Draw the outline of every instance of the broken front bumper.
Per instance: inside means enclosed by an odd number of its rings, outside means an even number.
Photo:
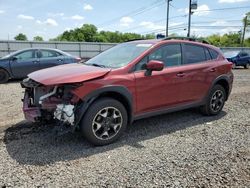
[[[41,117],[41,112],[39,107],[31,107],[30,104],[30,99],[29,95],[27,91],[25,91],[25,93],[23,101],[23,112],[26,120],[33,122],[38,122]]]

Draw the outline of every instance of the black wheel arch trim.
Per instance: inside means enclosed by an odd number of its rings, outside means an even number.
[[[230,79],[228,75],[222,75],[218,77],[212,82],[212,83],[205,98],[205,102],[207,98],[208,98],[211,91],[214,86],[220,81],[226,81],[228,85],[228,91],[226,91],[227,93],[226,100],[227,100],[231,92],[232,86],[231,82],[230,84]],[[226,87],[225,90],[227,89]]]
[[[133,121],[133,98],[131,93],[125,86],[117,85],[109,85],[102,87],[88,94],[82,98],[83,103],[78,107],[78,110],[76,110],[76,117],[75,124],[77,127],[82,118],[87,110],[94,101],[101,96],[108,93],[117,93],[119,94],[126,100],[127,106],[123,106],[127,109],[128,113],[128,122],[130,125]]]

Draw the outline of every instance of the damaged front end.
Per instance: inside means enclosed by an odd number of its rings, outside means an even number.
[[[31,79],[28,78],[23,80],[21,84],[22,87],[25,88],[25,92],[23,100],[23,110],[25,118],[30,121],[35,122],[49,121],[54,120],[58,120],[62,123],[72,125],[72,126],[76,124],[76,117],[75,112],[81,100],[75,95],[71,92],[82,84],[68,84],[52,86],[46,86]]]

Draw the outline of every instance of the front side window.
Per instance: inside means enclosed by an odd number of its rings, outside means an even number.
[[[156,60],[161,61],[164,63],[165,67],[169,67],[181,65],[182,61],[181,45],[179,44],[169,44],[171,45],[166,45],[159,48],[154,51],[147,56],[142,59],[136,66],[136,70],[144,70],[145,68],[145,64],[149,62],[151,60]]]
[[[190,44],[185,44],[185,55],[186,59],[185,64],[191,64],[200,63],[206,61],[206,58],[204,48],[201,46],[194,45]]]
[[[18,54],[14,57],[17,57],[18,60],[28,60],[34,58],[35,58],[35,54],[33,50],[29,50],[31,51],[26,51]]]

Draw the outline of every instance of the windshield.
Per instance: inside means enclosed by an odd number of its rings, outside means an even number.
[[[14,55],[17,53],[17,51],[16,52],[13,52],[9,54],[2,57],[3,60],[4,58],[8,58]],[[19,51],[18,51],[19,52]]]
[[[116,46],[105,51],[91,59],[86,62],[85,64],[89,65],[93,65],[102,67],[115,68],[119,68],[125,66],[130,63],[130,62],[152,46],[152,44],[148,44],[128,43],[124,43]]]
[[[239,52],[237,51],[226,51],[228,52],[224,52],[224,56],[227,58],[229,58],[237,56]]]

